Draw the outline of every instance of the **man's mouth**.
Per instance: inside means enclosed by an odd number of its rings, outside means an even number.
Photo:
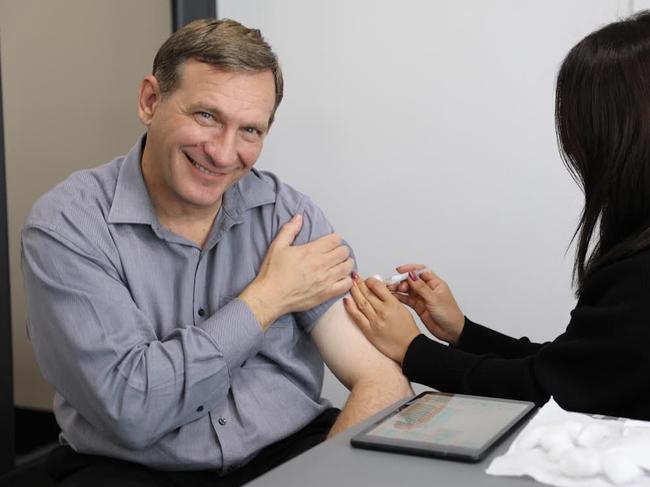
[[[203,166],[198,163],[188,155],[189,154],[184,153],[185,155],[193,166],[203,173],[210,176],[217,176],[220,174],[211,171],[207,169]]]

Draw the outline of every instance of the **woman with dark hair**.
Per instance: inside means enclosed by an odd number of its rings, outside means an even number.
[[[398,267],[398,272],[410,272],[408,281],[390,289],[376,279],[361,280],[356,276],[351,298],[345,298],[347,311],[367,337],[379,350],[400,364],[407,378],[443,391],[530,400],[541,406],[552,396],[560,406],[568,410],[650,420],[650,12],[644,12],[606,26],[582,39],[563,60],[557,79],[555,111],[559,148],[570,173],[583,189],[585,204],[576,233],[577,243],[574,272],[578,301],[565,332],[551,342],[536,344],[525,338],[515,339],[468,320],[461,311],[446,283],[432,272],[414,273],[425,266],[412,264]],[[430,332],[450,347],[423,336],[403,303],[414,309]]]

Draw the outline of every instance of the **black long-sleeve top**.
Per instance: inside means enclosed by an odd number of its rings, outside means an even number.
[[[606,266],[596,272],[585,286],[565,332],[550,343],[532,343],[527,338],[515,339],[466,319],[463,331],[456,346],[447,346],[420,335],[411,342],[401,367],[409,379],[442,391],[526,400],[542,405],[552,396],[561,407],[568,410],[650,420],[650,248],[633,256]]]

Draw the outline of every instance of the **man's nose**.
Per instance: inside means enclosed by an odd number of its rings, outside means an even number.
[[[204,151],[212,160],[215,166],[229,166],[235,164],[238,158],[237,143],[237,134],[233,131],[223,131],[209,141],[204,144]]]

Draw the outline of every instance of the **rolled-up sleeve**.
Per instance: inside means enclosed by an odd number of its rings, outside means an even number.
[[[260,346],[263,334],[254,316],[239,299],[234,299],[197,326],[180,326],[161,339],[156,336],[156,324],[137,307],[126,284],[106,257],[92,247],[82,248],[51,229],[29,224],[22,233],[22,262],[29,309],[28,329],[38,362],[47,380],[88,421],[127,448],[144,448],[169,432],[202,416],[225,400],[230,386],[230,371],[239,365]],[[226,334],[224,325],[233,321],[238,324],[234,332],[231,326]]]

